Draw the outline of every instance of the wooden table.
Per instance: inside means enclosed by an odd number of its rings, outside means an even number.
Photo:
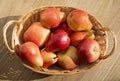
[[[2,29],[5,24],[10,20],[15,20],[19,19],[19,18],[30,10],[31,10],[38,7],[53,5],[61,5],[70,6],[83,9],[84,10],[95,16],[103,25],[109,27],[114,31],[117,38],[117,46],[116,50],[112,56],[107,59],[106,59],[97,65],[93,68],[83,73],[66,76],[52,76],[41,74],[36,73],[24,67],[23,66],[15,55],[10,54],[10,52],[4,47],[3,42],[2,36],[0,36],[0,80],[1,81],[5,80],[10,81],[16,81],[20,80],[27,81],[120,81],[120,37],[120,0],[0,0],[0,35],[2,34]],[[8,36],[8,41],[10,41],[10,36],[12,29],[9,29]]]

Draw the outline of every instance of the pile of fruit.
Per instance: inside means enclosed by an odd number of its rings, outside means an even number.
[[[35,22],[32,23],[24,33],[23,36],[24,43],[23,44],[19,46],[18,55],[20,58],[28,62],[32,65],[45,68],[48,68],[55,64],[64,69],[66,69],[71,70],[76,68],[82,62],[92,63],[98,60],[100,55],[100,47],[98,43],[95,39],[96,36],[95,36],[93,27],[88,15],[88,13],[82,10],[78,9],[74,10],[67,14],[63,12],[62,12],[57,9],[53,7],[52,7],[44,9],[40,14],[39,12],[39,21]]]

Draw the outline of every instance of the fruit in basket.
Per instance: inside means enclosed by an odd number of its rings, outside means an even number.
[[[61,29],[68,33],[68,36],[71,32],[71,30],[68,25],[67,22],[64,22],[60,24],[57,29]]]
[[[66,69],[71,70],[77,67],[79,62],[79,60],[77,54],[77,48],[76,48],[73,46],[69,46],[69,48],[63,51],[59,52],[58,51],[57,57],[58,55],[58,65],[63,68]]]
[[[88,13],[82,10],[81,10],[75,9],[77,10],[73,10],[72,13],[71,11],[67,17],[67,22],[68,24],[71,29],[71,30],[76,31],[86,30],[90,30],[92,27],[92,25],[89,19]]]
[[[62,22],[66,21],[66,16],[65,12],[60,11],[59,13],[60,15],[60,21]]]
[[[77,32],[72,32],[70,36],[70,40],[72,45],[74,46],[78,46],[79,42],[84,39],[86,38],[90,38],[94,39],[95,37],[94,33],[91,31],[82,31],[84,32],[80,31],[75,31]]]
[[[29,28],[25,31],[24,36],[23,38],[25,42],[29,41],[33,42],[40,47],[44,45],[48,38],[50,34],[50,29],[48,29],[42,26],[40,22],[35,22],[31,24]]]
[[[60,13],[56,8],[52,7],[50,8],[48,8],[44,10],[40,13],[40,20],[43,26],[44,26],[48,28],[55,28],[60,24],[61,20],[60,16],[61,18],[60,14],[61,15]]]
[[[95,62],[99,57],[100,55],[100,49],[99,45],[94,39],[88,38],[83,40],[79,43],[78,48],[78,55],[81,60],[82,58],[82,61],[85,61],[89,63]]]
[[[18,51],[18,55],[21,59],[26,61],[30,63],[31,64],[35,65],[36,66],[43,66],[43,59],[40,53],[39,48],[37,45],[31,42],[27,42],[21,45],[20,46]]]
[[[86,64],[85,62],[85,66],[84,67],[84,62],[81,65],[81,61],[80,64],[78,64],[78,68],[75,67],[77,67],[77,63],[76,65],[70,56],[61,54],[59,59],[63,60],[64,61],[60,63],[62,64],[58,64],[65,69],[71,69],[69,70],[63,70],[58,67],[55,66],[55,67],[51,65],[51,68],[49,69],[42,68],[26,67],[36,72],[40,73],[54,75],[52,74],[63,75],[67,75],[73,73],[73,74],[76,73],[80,73],[81,71],[85,71],[90,68],[92,67],[90,66],[94,66],[94,62],[93,64],[88,64],[88,63]],[[19,43],[19,41],[21,45],[21,41],[24,42],[22,36],[23,38],[24,29],[28,28],[28,24],[29,25],[35,21],[39,21],[40,23],[40,13],[44,11],[44,9],[46,9],[49,7],[43,7],[45,8],[40,8],[36,9],[24,16],[19,20],[17,21],[21,21],[21,22],[17,24],[21,24],[22,22],[23,28],[16,28],[15,26],[15,30],[18,30],[14,33],[18,36],[18,39],[20,35],[20,39],[18,41],[17,39],[13,37],[14,39],[15,40],[11,43],[13,43],[13,46],[15,49],[16,50],[12,49],[14,50],[11,49],[7,46],[11,53],[12,52],[19,52],[17,51],[18,49],[17,47]],[[95,40],[100,44],[100,49],[101,47],[100,52],[103,54],[104,54],[107,43],[106,40],[106,36],[103,36],[106,34],[104,34],[106,30],[106,27],[105,29],[101,26],[101,22],[100,24],[92,15],[89,15],[91,21],[93,25],[93,28],[91,29],[95,30],[95,36],[96,36]],[[83,47],[82,43],[81,45],[77,51],[79,52],[78,55],[79,60],[80,62],[82,58],[85,61],[87,61],[87,58],[89,63],[90,62],[91,63],[91,59],[88,58],[91,58],[92,58],[92,62],[94,58],[95,59],[99,56],[99,53],[98,56],[96,55],[97,57],[95,57],[91,52],[89,56],[88,53],[81,52],[80,54],[81,49],[82,51],[81,46]],[[67,17],[69,13],[72,13],[70,12],[76,9],[71,7],[57,6],[56,9],[66,14],[66,17]],[[110,55],[109,54],[101,56],[103,55],[100,55],[99,59],[99,60],[104,59],[109,56],[112,54],[116,46],[115,37],[113,32],[111,31],[107,29],[107,31],[110,31],[112,33],[113,33],[113,43],[114,41],[112,51],[110,51]],[[66,18],[65,17],[60,16],[61,23],[59,24],[62,24],[62,22],[68,22]],[[56,31],[57,28],[49,28],[52,33],[55,31]],[[72,32],[77,32],[78,30],[72,30],[74,31],[70,32],[69,36],[70,36]],[[43,49],[46,44],[45,42],[44,46],[41,47],[43,48],[40,48],[40,50]],[[86,51],[87,49],[89,52],[89,47],[90,46],[86,47]],[[82,31],[80,29],[79,33],[80,32],[86,31],[86,29]],[[64,14],[60,13],[58,14],[62,15]],[[70,53],[72,55],[71,53],[75,53],[71,51]],[[86,59],[84,59],[85,58],[84,56],[86,55]],[[4,31],[6,32],[6,27]],[[73,69],[76,68],[76,69],[74,70],[70,70]],[[58,53],[58,51],[56,52],[53,53]],[[4,44],[7,45],[7,43]],[[59,51],[60,53],[61,51],[61,50]],[[64,28],[63,30],[65,31]],[[5,35],[4,38],[6,37]],[[63,19],[65,18],[65,20]],[[59,27],[58,25],[57,27]],[[72,28],[74,29],[74,27]],[[85,49],[85,47],[83,48]],[[77,18],[76,19],[77,21]],[[100,40],[97,40],[98,39]],[[16,45],[17,43],[17,46]],[[56,45],[57,47],[57,44]],[[82,55],[83,54],[85,55]],[[65,65],[67,66],[64,66]]]
[[[44,68],[47,68],[51,66],[56,63],[58,58],[57,57],[55,53],[46,51],[47,50],[42,50],[41,53],[43,60],[44,60],[43,65]]]
[[[46,47],[47,50],[54,52],[63,50],[67,49],[70,43],[70,39],[67,33],[63,30],[57,30],[53,32],[50,37],[46,43],[45,47]]]

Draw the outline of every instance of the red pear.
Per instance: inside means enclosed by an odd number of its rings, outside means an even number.
[[[60,23],[62,18],[61,14],[62,15],[56,8],[52,7],[50,8],[48,8],[44,10],[40,13],[40,20],[43,26],[44,26],[48,28],[56,28]]]
[[[39,47],[35,44],[31,42],[27,42],[25,43],[21,45],[20,45],[18,53],[19,57],[24,60],[36,66],[43,66],[43,60],[39,50]]]
[[[71,11],[67,17],[67,21],[68,25],[71,29],[71,30],[76,31],[86,30],[90,30],[92,28],[92,24],[89,19],[88,13],[82,10],[77,10],[79,9]]]
[[[47,50],[42,50],[41,53],[42,57],[44,61],[43,66],[45,68],[47,68],[56,63],[58,58],[57,57],[55,53],[46,51]]]

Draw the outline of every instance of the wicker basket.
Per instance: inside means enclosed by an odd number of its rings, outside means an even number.
[[[21,60],[21,63],[26,67],[36,72],[45,74],[56,75],[65,75],[79,73],[83,71],[85,71],[89,69],[94,66],[96,66],[94,65],[98,63],[103,59],[104,59],[108,57],[112,54],[115,49],[116,45],[116,39],[114,34],[109,28],[105,27],[102,26],[93,16],[89,14],[90,21],[92,22],[93,26],[93,28],[95,31],[96,38],[95,39],[100,45],[101,50],[101,54],[99,58],[95,63],[89,64],[80,64],[76,69],[72,70],[64,70],[59,67],[55,65],[50,68],[46,69],[47,68],[38,67],[34,67],[25,62]],[[3,36],[5,45],[10,52],[14,54],[18,53],[15,51],[18,49],[19,45],[21,45],[23,42],[23,34],[26,30],[31,24],[32,23],[36,21],[39,21],[39,13],[41,13],[41,11],[49,7],[44,7],[42,8],[38,8],[33,10],[22,17],[20,19],[16,21],[17,20],[12,20],[10,21],[4,26],[3,31]],[[14,24],[12,23],[16,24],[13,29],[12,34],[11,46],[8,45],[8,42],[6,37],[7,29],[12,26],[9,25]],[[113,39],[113,47],[110,48],[112,48],[110,52],[111,53],[105,54],[107,49],[108,41],[107,42],[108,37],[107,39],[108,34],[112,34],[111,35]],[[73,10],[77,8],[68,7],[58,6],[53,6],[55,7],[59,10],[66,13],[66,15]],[[10,48],[11,47],[13,48]]]

